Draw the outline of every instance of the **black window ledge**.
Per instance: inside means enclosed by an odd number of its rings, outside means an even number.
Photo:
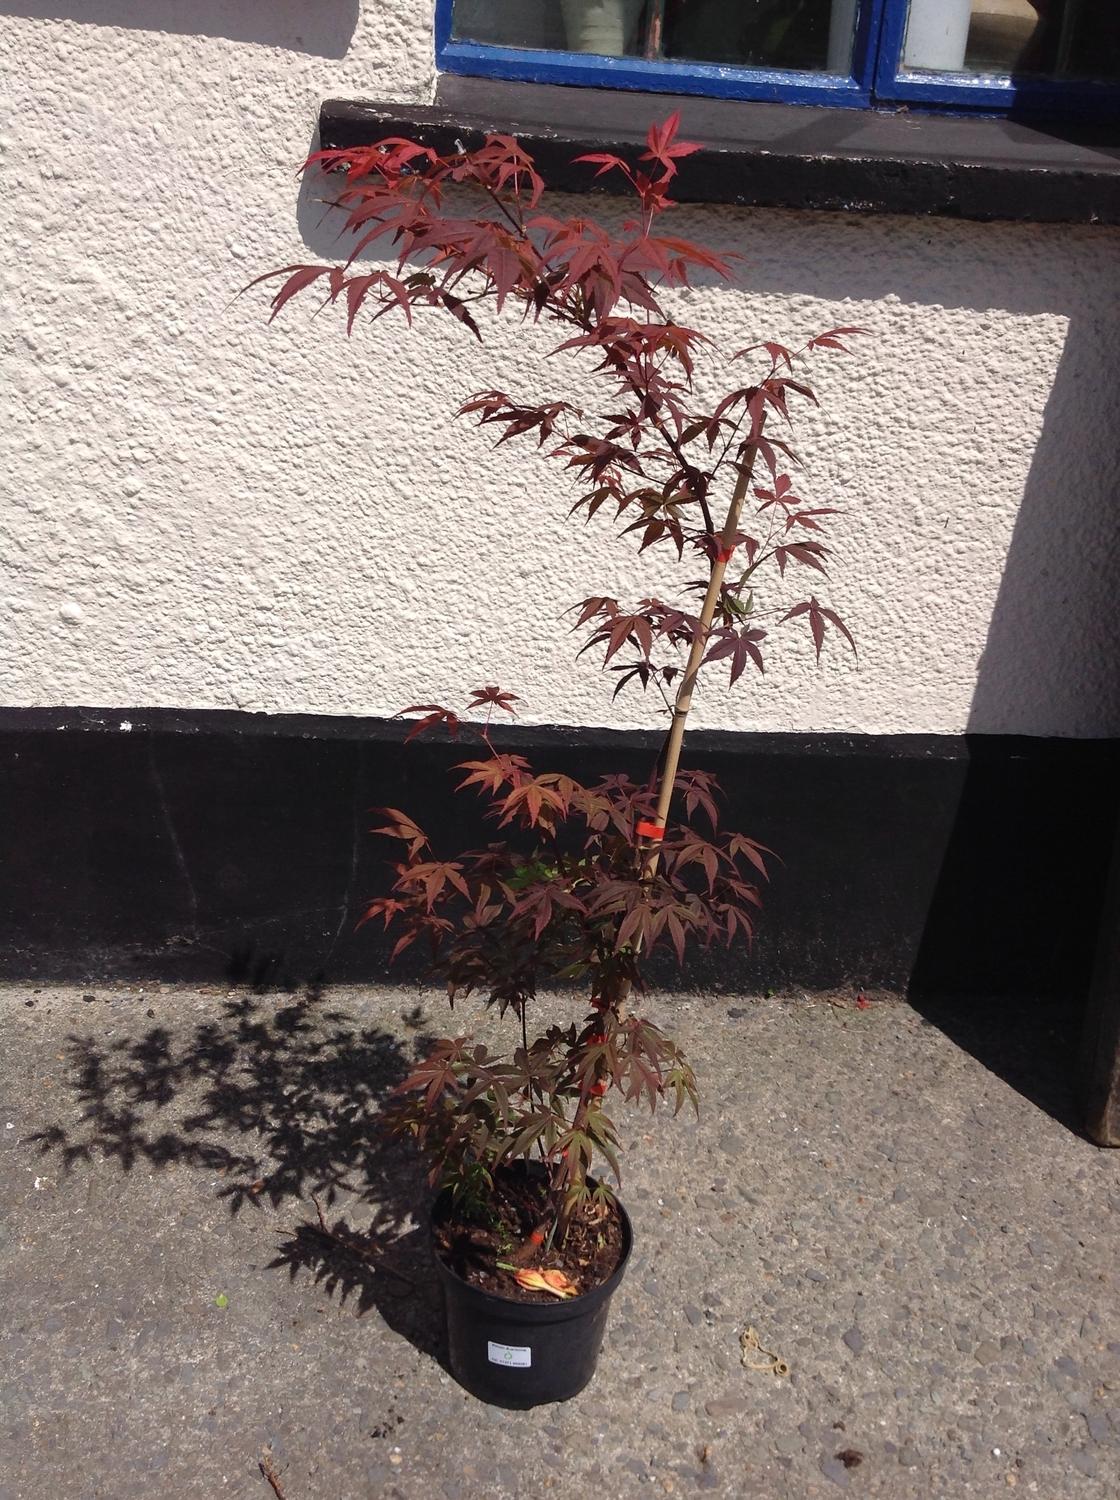
[[[444,75],[434,105],[331,99],[322,104],[318,133],[324,149],[368,144],[385,135],[402,134],[444,151],[476,144],[491,130],[517,135],[536,159],[552,188],[582,192],[591,187],[591,169],[570,162],[582,150],[610,150],[633,160],[650,122],[680,108],[683,134],[705,146],[685,163],[673,195],[680,201],[1046,223],[1120,224],[1120,128],[1019,120],[809,107],[519,83]],[[603,179],[594,188],[611,191],[611,179]]]

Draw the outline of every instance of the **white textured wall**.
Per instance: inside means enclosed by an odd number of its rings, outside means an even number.
[[[588,591],[634,592],[661,577],[656,563],[636,576],[602,531],[567,531],[564,483],[548,464],[518,467],[447,415],[455,395],[491,384],[545,392],[563,371],[553,360],[542,384],[531,340],[505,331],[482,351],[438,322],[411,336],[387,321],[347,344],[337,324],[308,322],[309,307],[266,329],[261,296],[230,301],[251,274],[325,251],[330,240],[292,178],[325,94],[426,98],[432,84],[428,0],[251,0],[173,4],[168,0],[2,0],[0,58],[5,79],[0,165],[3,272],[0,462],[0,693],[9,704],[163,705],[376,714],[492,678],[522,694],[533,721],[653,723],[654,703],[625,697],[615,718],[604,682],[554,629],[559,612]],[[681,230],[743,253],[742,290],[692,293],[686,313],[733,347],[764,335],[793,339],[837,322],[863,322],[875,332],[856,359],[821,363],[825,409],[800,435],[814,501],[846,506],[831,596],[860,640],[859,666],[836,649],[818,671],[804,639],[775,654],[767,679],[700,702],[700,722],[746,729],[1118,734],[1117,475],[1120,458],[1120,236],[1112,231],[717,210],[680,212]]]

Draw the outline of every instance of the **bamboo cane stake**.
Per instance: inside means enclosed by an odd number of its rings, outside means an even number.
[[[675,699],[663,756],[655,821],[662,829],[666,824],[672,801],[688,715],[691,707],[694,689],[737,532],[742,509],[750,487],[758,451],[757,443],[748,444],[721,532],[719,552],[713,562],[696,632],[691,643],[686,665]],[[660,854],[660,841],[656,840],[643,847],[640,875],[642,882],[650,882],[656,873]],[[631,987],[627,981],[620,986],[617,998],[617,1014],[622,1017]],[[641,950],[640,934],[635,943],[635,954]]]
[[[699,627],[693,638],[685,668],[675,700],[664,754],[655,821],[662,828],[666,824],[673,796],[687,719],[691,706],[694,689],[715,611],[734,544],[743,505],[752,480],[758,447],[751,445],[747,450],[731,499],[720,538],[720,551],[713,563],[699,619]],[[647,881],[655,874],[661,846],[653,841],[645,851],[641,877]]]

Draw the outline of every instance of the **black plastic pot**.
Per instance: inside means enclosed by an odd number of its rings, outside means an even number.
[[[612,1296],[625,1272],[633,1242],[629,1216],[619,1203],[624,1247],[618,1266],[606,1282],[583,1295],[548,1304],[526,1303],[494,1295],[467,1283],[432,1250],[444,1294],[450,1367],[454,1376],[468,1391],[492,1405],[521,1408],[570,1399],[586,1386],[594,1374]],[[442,1195],[432,1211],[436,1223],[449,1204]]]

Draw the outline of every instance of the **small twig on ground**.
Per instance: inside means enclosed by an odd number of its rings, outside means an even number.
[[[386,1272],[414,1289],[417,1283],[406,1274],[383,1262],[381,1257],[367,1246],[338,1233],[329,1227],[319,1201],[315,1195],[311,1194],[311,1198],[316,1210],[321,1234],[359,1258],[366,1261],[379,1270]]]
[[[271,1449],[267,1447],[262,1451],[258,1466],[262,1475],[269,1484],[278,1500],[287,1500],[281,1485],[278,1473],[272,1459]]]

